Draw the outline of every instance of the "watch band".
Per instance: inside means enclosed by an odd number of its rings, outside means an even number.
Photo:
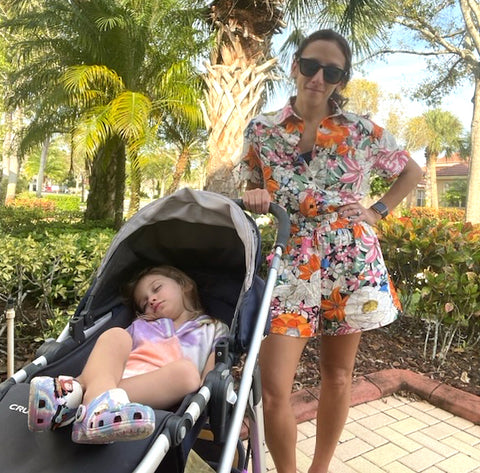
[[[388,208],[383,202],[379,201],[378,201],[372,205],[371,206],[370,208],[372,209],[380,215],[382,219],[386,217],[389,213],[389,209]]]

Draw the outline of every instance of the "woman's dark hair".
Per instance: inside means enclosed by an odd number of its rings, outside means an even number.
[[[344,86],[347,84],[351,77],[352,61],[352,54],[351,49],[346,39],[342,35],[331,29],[323,29],[316,31],[305,38],[300,45],[294,55],[294,60],[298,60],[307,46],[315,41],[321,40],[334,42],[338,45],[344,56],[345,60],[344,70],[345,74],[342,82]],[[336,89],[331,97],[341,108],[348,100],[340,94]]]
[[[202,306],[198,292],[197,286],[194,280],[190,278],[187,274],[175,267],[166,265],[162,265],[163,266],[150,267],[143,270],[132,280],[125,286],[124,293],[127,303],[132,309],[134,313],[138,313],[140,309],[136,304],[134,294],[136,288],[139,281],[146,276],[151,275],[160,275],[172,279],[183,288],[183,299],[185,308],[189,311],[192,312],[194,317],[203,314],[204,310]]]

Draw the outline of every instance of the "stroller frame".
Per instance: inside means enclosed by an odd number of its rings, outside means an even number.
[[[112,309],[119,301],[118,292],[108,289],[114,287],[132,271],[132,261],[138,257],[140,267],[148,259],[138,244],[130,256],[126,248],[127,260],[117,258],[118,253],[132,235],[159,220],[187,222],[186,224],[202,225],[207,217],[213,219],[215,230],[233,226],[244,248],[244,261],[245,271],[240,294],[231,323],[231,340],[216,347],[216,363],[198,392],[185,400],[177,413],[167,412],[162,420],[162,429],[153,441],[149,441],[142,458],[134,469],[134,473],[162,472],[162,462],[172,447],[182,447],[190,434],[201,427],[199,420],[208,416],[215,441],[221,444],[222,450],[217,472],[222,473],[230,472],[238,446],[243,420],[247,418],[251,448],[253,473],[266,472],[263,414],[259,368],[257,364],[259,349],[268,323],[270,302],[282,254],[290,232],[290,225],[286,211],[272,203],[269,210],[277,220],[278,228],[274,254],[262,292],[253,297],[258,277],[252,268],[259,265],[260,249],[254,240],[258,238],[258,230],[249,216],[245,214],[242,201],[233,201],[221,195],[205,191],[193,191],[187,188],[145,206],[120,229],[101,263],[91,287],[74,315],[57,339],[45,341],[34,361],[14,374],[0,385],[0,403],[13,387],[27,383],[35,376],[46,374],[80,345],[93,339],[119,317]],[[237,395],[230,369],[234,361],[238,361],[239,354],[246,354]],[[254,303],[255,324],[242,323],[241,312]],[[176,252],[169,255],[173,262],[159,253],[151,258],[158,264],[175,264]],[[159,232],[165,232],[166,226],[161,226]]]

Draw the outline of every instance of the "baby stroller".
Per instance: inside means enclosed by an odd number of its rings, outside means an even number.
[[[174,194],[150,203],[131,218],[116,235],[101,264],[90,287],[70,321],[56,340],[47,340],[38,351],[37,358],[0,385],[0,472],[18,473],[59,472],[175,473],[184,471],[188,454],[193,450],[219,473],[246,471],[248,461],[254,473],[266,472],[264,449],[263,416],[257,359],[261,341],[267,329],[270,300],[284,246],[290,231],[287,213],[272,203],[270,210],[279,223],[273,259],[265,283],[257,274],[261,264],[259,232],[254,222],[242,209],[242,203],[211,192],[182,189]],[[98,336],[111,326],[128,326],[133,316],[121,300],[120,288],[136,271],[148,265],[169,264],[178,267],[195,279],[207,313],[226,322],[230,327],[230,338],[216,347],[216,365],[198,392],[189,396],[173,411],[156,411],[156,428],[153,435],[143,440],[102,445],[82,445],[71,442],[71,427],[66,427],[52,432],[32,433],[27,430],[27,410],[30,379],[40,375],[79,374]],[[242,358],[243,365],[240,381],[235,382],[231,369]],[[246,441],[239,441],[243,423],[248,425]]]

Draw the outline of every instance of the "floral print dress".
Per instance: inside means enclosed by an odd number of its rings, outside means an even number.
[[[272,299],[272,318],[271,332],[298,337],[310,337],[316,334],[342,335],[371,329],[389,324],[397,318],[401,306],[387,272],[376,233],[366,222],[352,224],[349,219],[340,217],[335,210],[339,206],[359,201],[369,193],[371,172],[392,180],[401,173],[409,158],[409,154],[399,148],[391,134],[364,117],[341,111],[335,104],[335,113],[322,121],[317,132],[316,140],[309,162],[298,148],[304,125],[302,119],[293,112],[292,99],[282,110],[257,116],[246,128],[243,158],[237,169],[240,179],[267,189],[273,200],[286,209],[291,219],[291,234]]]

